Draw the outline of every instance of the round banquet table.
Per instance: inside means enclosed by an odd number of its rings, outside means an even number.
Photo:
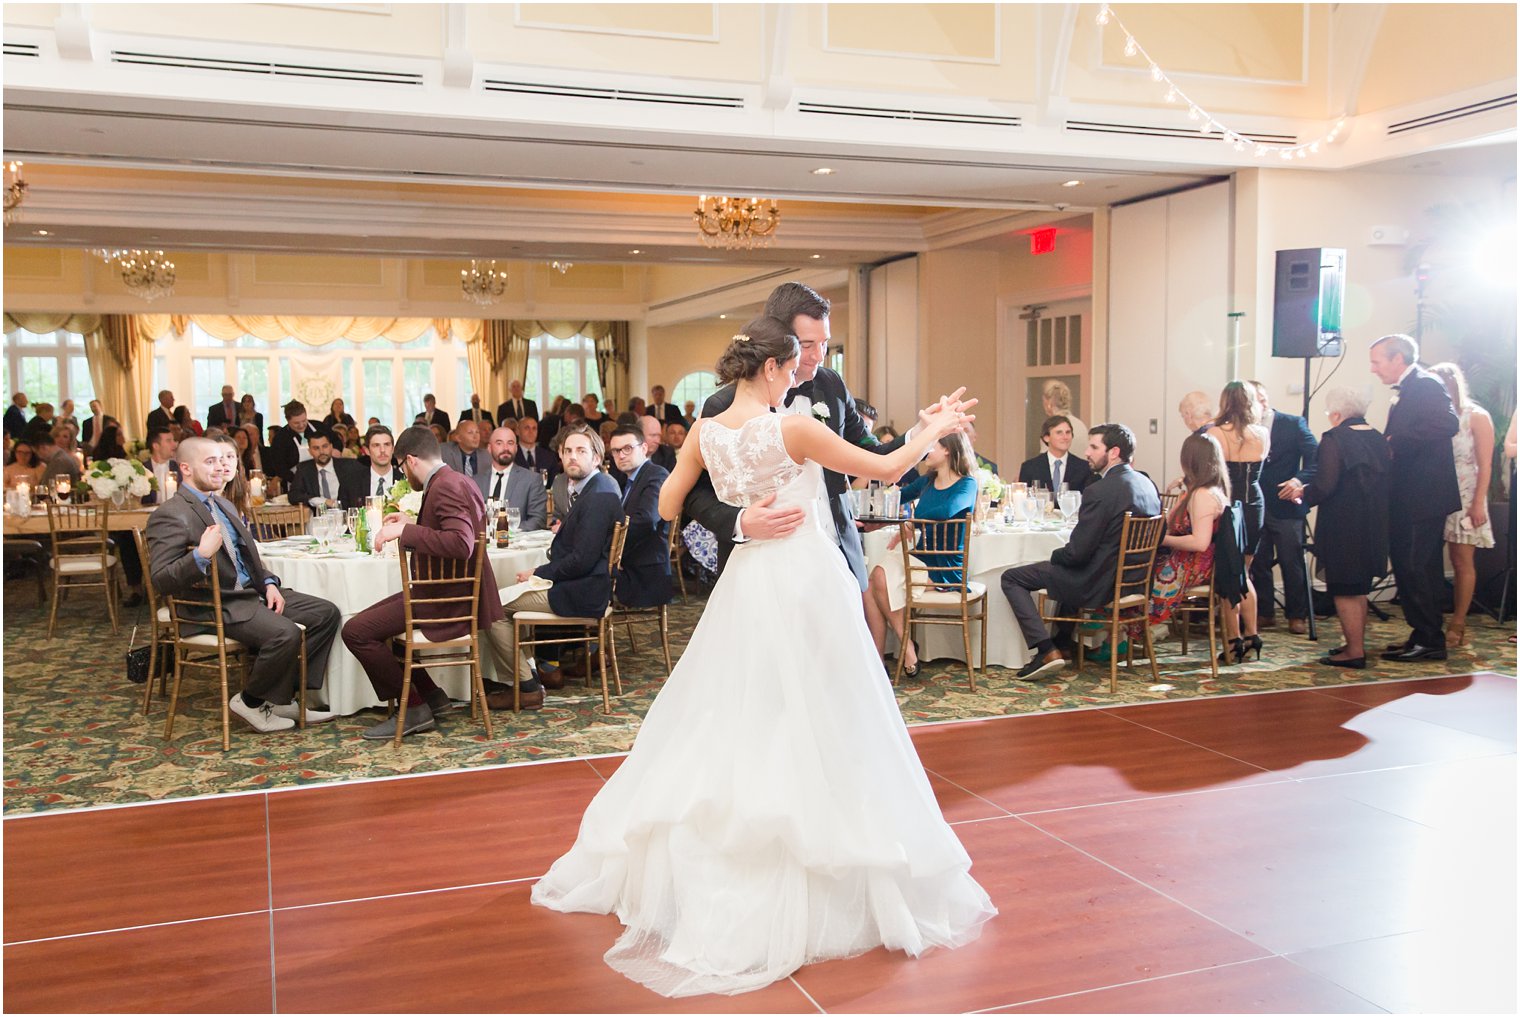
[[[401,575],[397,557],[380,556],[337,557],[307,556],[284,545],[261,543],[258,548],[267,568],[279,577],[283,586],[331,601],[339,608],[344,622],[381,599],[401,592]],[[349,651],[338,634],[330,650],[324,687],[326,700],[332,710],[345,715],[381,704],[358,660]],[[541,539],[529,541],[530,534],[507,550],[489,549],[488,556],[498,590],[513,585],[517,573],[547,562],[548,542]],[[429,675],[457,701],[469,701],[468,670],[462,667],[430,668]],[[483,673],[487,679],[495,678],[494,660],[484,634],[481,641]]]
[[[985,584],[988,599],[987,664],[1018,668],[1029,662],[1030,652],[1001,588],[1001,573],[1014,566],[1048,560],[1051,552],[1067,543],[1072,529],[1064,527],[1058,530],[987,530],[971,533],[970,545],[971,580]],[[927,625],[918,627],[919,657],[926,661],[939,658],[964,659],[964,647],[960,631],[954,626]],[[891,526],[862,534],[868,573],[889,554],[901,554],[900,547],[887,551],[887,541],[895,529]],[[973,621],[971,633],[973,655],[980,653],[980,632]],[[889,628],[887,652],[895,654],[897,641]]]

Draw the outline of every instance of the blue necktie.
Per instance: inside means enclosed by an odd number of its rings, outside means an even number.
[[[1062,479],[1064,460],[1057,460],[1053,463],[1052,476],[1052,491],[1059,492],[1062,483]]]

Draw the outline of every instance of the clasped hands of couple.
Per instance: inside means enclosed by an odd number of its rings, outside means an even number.
[[[774,506],[776,494],[772,493],[746,507],[742,514],[742,525],[745,536],[752,539],[775,540],[788,537],[800,527],[804,519],[804,508],[794,505]],[[965,413],[979,402],[977,398],[963,399],[966,388],[962,386],[919,411],[919,426],[926,429],[937,437],[962,430],[965,423],[975,420],[975,416]]]

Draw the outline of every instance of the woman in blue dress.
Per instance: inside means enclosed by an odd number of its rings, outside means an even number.
[[[929,470],[901,487],[901,503],[917,502],[912,515],[919,519],[949,520],[967,516],[974,510],[978,488],[971,474],[976,461],[968,443],[962,434],[947,434],[932,445],[924,461]],[[904,658],[903,673],[911,677],[918,673],[917,646],[905,633],[906,576],[899,548],[901,532],[890,537],[887,557],[871,571],[865,602],[868,626],[879,652],[884,651],[888,627],[898,636]],[[925,527],[925,532],[915,534],[915,556],[931,567],[930,577],[937,585],[956,586],[962,582],[963,545],[944,547],[944,531],[937,527]]]

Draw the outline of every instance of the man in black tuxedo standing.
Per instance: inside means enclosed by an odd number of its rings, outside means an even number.
[[[680,422],[684,423],[684,419],[678,406],[665,401],[666,395],[665,388],[660,385],[654,385],[651,391],[651,398],[644,410],[644,414],[658,420],[662,426],[671,423]]]
[[[501,423],[511,420],[533,419],[536,423],[538,419],[538,410],[534,400],[524,398],[523,394],[524,390],[522,381],[513,379],[509,384],[509,398],[497,407],[496,422]]]
[[[490,411],[482,408],[480,396],[476,393],[471,395],[469,406],[461,410],[459,416],[460,421],[468,420],[473,421],[484,436],[494,429],[495,421]]]
[[[276,428],[270,442],[268,453],[264,460],[267,474],[279,477],[288,490],[298,464],[311,460],[312,454],[309,448],[310,439],[319,435],[326,435],[325,431],[309,421],[307,410],[301,402],[292,399],[282,408],[286,421],[284,426]]]
[[[1068,543],[1053,552],[1049,561],[1015,567],[1002,572],[1001,586],[1031,652],[1031,659],[1016,676],[1023,681],[1066,667],[1066,661],[1047,628],[1032,598],[1032,591],[1046,589],[1066,614],[1103,605],[1112,595],[1125,513],[1148,517],[1160,514],[1160,500],[1156,485],[1129,464],[1134,452],[1134,435],[1122,424],[1102,424],[1089,430],[1087,450],[1087,465],[1100,476],[1083,490],[1080,515]],[[1061,623],[1063,629],[1069,629],[1072,623]]]
[[[854,399],[839,374],[822,365],[828,353],[830,302],[805,284],[790,282],[777,286],[768,299],[764,313],[788,323],[801,348],[796,375],[799,385],[789,392],[780,413],[811,414],[848,441],[883,455],[904,444],[911,431],[884,445],[877,442],[857,413]],[[750,539],[775,539],[789,535],[803,522],[801,507],[776,507],[772,495],[741,510],[719,501],[704,470],[685,501],[685,516],[700,521],[718,540],[720,570],[734,544]],[[854,518],[847,477],[825,469],[826,486],[836,540],[864,595],[867,585],[864,550]],[[705,402],[701,417],[713,417],[731,406],[736,386],[727,384]]]
[[[1402,644],[1391,644],[1382,659],[1393,661],[1444,660],[1447,656],[1441,604],[1444,582],[1442,558],[1445,517],[1462,508],[1451,439],[1461,427],[1443,383],[1418,366],[1419,345],[1408,335],[1392,334],[1377,339],[1370,348],[1370,369],[1382,382],[1395,388],[1385,433],[1393,454],[1389,519],[1389,549],[1402,611],[1413,632]]]
[[[149,413],[146,422],[145,433],[152,433],[157,430],[169,430],[173,421],[172,414],[175,403],[174,396],[171,390],[163,390],[158,393],[159,406]]]
[[[206,427],[220,427],[231,432],[236,427],[239,417],[238,413],[239,407],[235,397],[235,391],[232,385],[224,385],[221,390],[221,401],[209,407],[206,414]]]
[[[1091,471],[1086,459],[1069,453],[1075,436],[1069,418],[1059,415],[1046,418],[1042,425],[1041,440],[1047,451],[1024,462],[1019,469],[1018,482],[1028,484],[1038,482],[1051,491],[1064,484],[1068,490],[1080,492],[1089,480]]]
[[[430,427],[435,424],[440,425],[446,433],[451,433],[453,429],[449,415],[444,411],[437,409],[435,396],[431,393],[426,393],[423,398],[424,407],[423,412],[418,415],[418,422]]]
[[[1292,634],[1306,634],[1311,607],[1303,551],[1308,507],[1281,495],[1280,486],[1294,479],[1307,486],[1317,473],[1318,444],[1305,418],[1273,410],[1265,385],[1255,381],[1263,422],[1270,434],[1269,453],[1261,472],[1260,485],[1264,493],[1266,513],[1250,574],[1257,593],[1258,626],[1271,627],[1275,622],[1275,597],[1272,572],[1274,560],[1283,575],[1285,611]]]

